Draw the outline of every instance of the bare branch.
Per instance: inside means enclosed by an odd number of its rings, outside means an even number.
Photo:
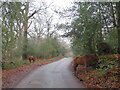
[[[31,21],[27,29],[28,31],[28,29],[32,23],[32,21]]]

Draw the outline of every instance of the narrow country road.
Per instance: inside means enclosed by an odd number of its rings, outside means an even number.
[[[85,88],[81,82],[74,76],[70,70],[70,64],[72,60],[72,58],[64,58],[60,60],[46,65],[39,67],[35,70],[29,74],[22,80],[21,81],[15,88]]]

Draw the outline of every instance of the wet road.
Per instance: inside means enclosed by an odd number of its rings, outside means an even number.
[[[39,67],[33,71],[29,74],[22,80],[21,81],[15,88],[84,88],[84,87],[80,81],[74,76],[70,70],[70,64],[72,60],[72,58],[64,58],[60,60],[46,65]]]

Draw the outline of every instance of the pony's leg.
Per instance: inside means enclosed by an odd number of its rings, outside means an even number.
[[[76,71],[78,64],[74,64],[74,71]]]
[[[35,62],[35,59],[33,57],[33,62]]]
[[[30,64],[31,63],[31,59],[29,59]]]

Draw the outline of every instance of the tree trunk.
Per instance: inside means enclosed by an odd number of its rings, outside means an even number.
[[[103,24],[101,23],[104,23],[102,19],[102,15],[101,14],[102,12],[100,3],[97,5],[99,5],[98,8],[99,10],[98,15],[99,13],[99,18],[100,22],[98,23],[100,23],[98,32],[99,34],[99,38],[98,42],[103,42],[103,37],[102,30],[102,26]]]
[[[113,23],[114,27],[116,27],[116,22],[115,13],[113,5],[114,5],[113,2],[110,2],[111,11],[112,15]]]
[[[116,6],[117,10],[117,26],[118,38],[118,52],[120,55],[120,0],[119,3],[118,1],[116,5],[118,6]]]
[[[28,14],[29,6],[29,2],[26,2],[26,8],[24,16],[24,28],[23,41],[23,56],[22,54],[23,59],[27,59],[27,45],[28,43],[27,36],[28,22]]]

